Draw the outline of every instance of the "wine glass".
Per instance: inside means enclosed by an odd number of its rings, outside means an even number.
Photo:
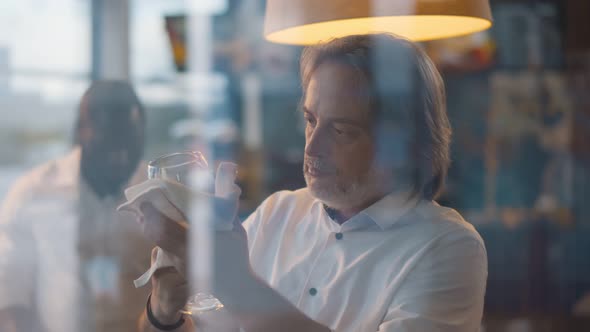
[[[200,152],[196,151],[185,151],[161,156],[153,160],[148,163],[148,177],[151,179],[158,178],[170,181],[174,181],[190,187],[199,187],[195,189],[201,190],[206,189],[207,184],[195,178],[195,173],[197,176],[200,170],[204,173],[208,173],[208,165],[206,160]],[[182,310],[181,313],[190,315],[201,312],[220,309],[224,306],[219,300],[210,294],[201,292],[191,296]]]

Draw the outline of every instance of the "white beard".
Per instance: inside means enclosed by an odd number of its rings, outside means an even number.
[[[379,181],[379,177],[375,167],[371,167],[368,172],[351,181],[344,182],[337,179],[328,184],[314,184],[314,178],[304,172],[304,177],[308,188],[313,197],[319,200],[327,206],[336,209],[348,209],[356,207],[373,198],[380,190],[381,185]]]

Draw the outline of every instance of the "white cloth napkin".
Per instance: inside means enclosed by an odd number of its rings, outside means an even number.
[[[235,183],[237,172],[237,165],[229,162],[221,162],[218,168],[215,179],[215,194],[193,190],[189,187],[180,183],[163,179],[150,179],[137,185],[125,189],[125,196],[128,201],[118,207],[118,211],[129,211],[141,216],[140,206],[144,202],[150,202],[158,210],[169,218],[180,223],[184,223],[192,203],[203,198],[212,203],[211,207],[214,214],[214,226],[216,230],[232,230],[234,219],[237,213],[238,201],[241,191]],[[161,268],[174,266],[171,254],[158,247],[156,255],[152,255],[152,260],[150,268],[134,282],[136,288],[142,287],[148,283],[155,271]],[[205,183],[211,180],[204,179]],[[204,176],[210,178],[210,174]]]

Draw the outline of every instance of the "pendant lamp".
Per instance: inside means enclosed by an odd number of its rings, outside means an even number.
[[[267,0],[264,32],[266,40],[278,43],[300,45],[309,45],[349,35],[384,32],[391,33],[415,41],[424,41],[464,35],[484,30],[491,26],[492,18],[488,0]]]

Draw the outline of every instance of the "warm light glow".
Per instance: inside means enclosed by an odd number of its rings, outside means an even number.
[[[415,41],[420,41],[438,39],[455,36],[459,36],[484,30],[491,26],[491,22],[487,19],[465,16],[421,15],[409,16],[372,17],[349,19],[302,25],[273,32],[267,35],[266,39],[272,42],[288,44],[306,45],[325,42],[331,39],[350,35],[385,32],[394,34]]]
[[[491,26],[492,16],[488,0],[267,0],[264,32],[267,40],[278,43],[305,45],[313,44],[351,35],[375,33],[390,33],[415,41],[431,40],[464,35],[485,30]]]

